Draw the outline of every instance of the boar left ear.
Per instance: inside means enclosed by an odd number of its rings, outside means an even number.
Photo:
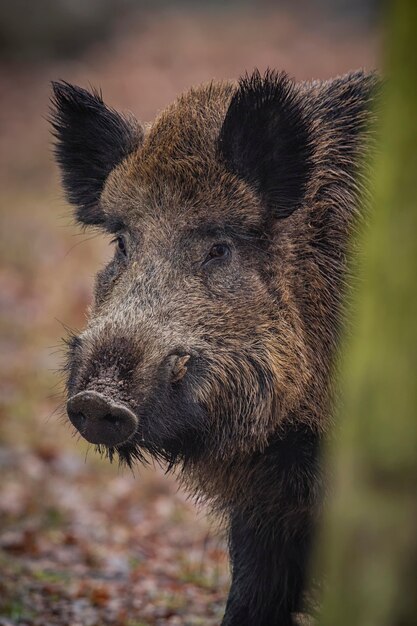
[[[105,216],[99,206],[99,199],[108,175],[120,162],[140,145],[143,139],[143,131],[136,119],[123,116],[105,105],[100,93],[83,89],[64,82],[52,82],[53,91],[50,121],[55,139],[55,156],[61,170],[63,185],[70,203],[76,207],[76,217],[80,222],[90,225],[97,225],[105,223]]]
[[[267,71],[262,77],[257,69],[251,76],[247,75],[240,80],[238,88],[232,98],[221,129],[218,142],[219,153],[227,168],[252,186],[261,197],[269,213],[279,218],[287,217],[302,203],[310,174],[312,150],[307,123],[303,114],[302,104],[294,84],[285,73]]]

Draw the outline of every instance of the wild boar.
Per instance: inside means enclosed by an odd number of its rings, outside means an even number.
[[[322,479],[318,452],[331,424],[331,373],[340,334],[349,235],[356,218],[363,179],[360,168],[369,136],[376,77],[359,71],[329,81],[295,83],[285,73],[256,71],[235,82],[214,82],[189,90],[158,116],[152,125],[143,126],[132,115],[121,115],[103,103],[101,95],[63,82],[53,83],[52,124],[63,185],[80,223],[114,235],[115,257],[96,277],[94,301],[86,330],[69,340],[67,412],[74,427],[90,442],[130,465],[151,454],[176,469],[180,481],[224,517],[229,527],[232,580],[223,626],[288,626],[300,607],[312,535],[322,500]]]

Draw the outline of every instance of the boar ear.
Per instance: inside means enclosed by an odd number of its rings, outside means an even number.
[[[268,71],[262,77],[257,69],[252,75],[241,78],[238,88],[232,98],[220,132],[218,144],[220,155],[227,168],[250,184],[260,195],[269,212],[280,218],[287,217],[302,203],[311,167],[311,147],[308,127],[303,114],[302,105],[294,84],[285,74]]]
[[[55,139],[55,156],[61,170],[63,185],[70,203],[76,207],[76,217],[81,223],[97,225],[105,222],[105,216],[99,206],[99,199],[107,177],[114,167],[140,145],[143,139],[143,131],[137,121],[121,115],[104,104],[100,93],[83,89],[64,82],[52,82],[53,91],[50,121]]]

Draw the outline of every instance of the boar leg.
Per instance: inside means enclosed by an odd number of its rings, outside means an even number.
[[[235,516],[232,522],[230,537],[230,552],[232,568],[232,582],[222,626],[293,626],[291,614],[299,609],[304,585],[305,562],[307,558],[309,539],[305,531],[299,533],[293,528],[289,535],[287,525],[282,522],[266,528],[261,523],[256,526],[247,524],[241,516]]]

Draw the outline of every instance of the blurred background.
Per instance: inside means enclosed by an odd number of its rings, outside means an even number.
[[[177,2],[142,0],[0,0],[0,555],[0,625],[139,626],[166,624],[219,624],[229,581],[225,537],[201,506],[197,509],[160,468],[138,468],[134,475],[100,460],[83,442],[75,440],[63,416],[62,380],[59,371],[63,352],[61,339],[69,328],[82,328],[91,297],[93,275],[111,254],[106,238],[75,227],[59,186],[58,174],[51,155],[51,141],[47,120],[51,79],[62,79],[84,86],[101,87],[106,104],[132,112],[143,121],[149,121],[185,88],[212,79],[233,78],[255,67],[284,69],[298,80],[330,77],[360,67],[378,67],[378,29],[375,0],[248,1]]]

